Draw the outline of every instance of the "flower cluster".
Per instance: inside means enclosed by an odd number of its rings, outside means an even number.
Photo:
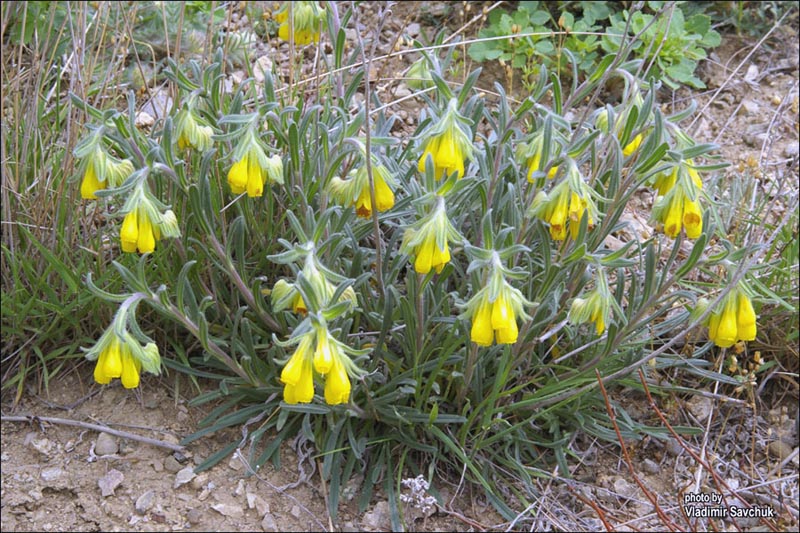
[[[660,173],[654,180],[654,186],[660,195],[653,206],[652,219],[661,227],[666,235],[673,238],[677,237],[683,227],[688,238],[695,239],[701,235],[703,227],[703,217],[699,202],[699,197],[702,190],[702,182],[691,160],[678,162],[669,172]]]
[[[192,98],[177,114],[175,118],[175,133],[177,137],[177,142],[178,148],[182,150],[192,147],[202,152],[210,148],[213,143],[212,137],[213,133],[213,129],[208,125],[198,116],[194,110],[193,100]]]
[[[418,162],[418,170],[424,174],[429,156],[434,165],[434,175],[436,179],[440,179],[444,176],[449,176],[455,172],[459,179],[463,177],[465,169],[464,164],[465,159],[472,159],[473,153],[473,148],[470,136],[464,131],[469,125],[469,121],[458,112],[457,100],[453,98],[448,104],[447,109],[439,121],[426,132],[425,148]]]
[[[581,176],[574,161],[567,159],[567,176],[548,193],[541,191],[537,194],[529,210],[529,215],[537,217],[549,224],[551,238],[559,242],[566,238],[568,228],[573,239],[577,238],[580,228],[581,221],[585,214],[588,218],[588,227],[592,227],[598,217],[598,212],[593,197],[594,193]]]
[[[534,172],[543,172],[546,167],[557,155],[558,148],[556,143],[552,143],[548,154],[544,154],[544,136],[542,130],[538,130],[531,135],[529,142],[522,142],[517,146],[516,153],[517,157],[527,168],[527,179],[530,183],[534,183]],[[546,175],[548,179],[553,179],[558,172],[559,166],[553,165],[549,169]]]
[[[354,206],[359,217],[364,218],[371,218],[373,210],[367,165],[363,164],[358,169],[351,171],[349,178],[344,181],[336,175],[329,184],[329,192],[336,200],[346,205]],[[377,211],[383,212],[393,208],[395,201],[395,197],[390,185],[394,185],[394,180],[388,169],[373,157],[371,167],[373,176],[374,192]]]
[[[283,171],[283,163],[279,154],[268,157],[262,144],[255,132],[256,121],[252,120],[246,128],[233,154],[234,163],[228,171],[227,180],[233,194],[241,194],[246,192],[249,197],[261,197],[266,183],[284,184]]]
[[[465,306],[465,317],[471,317],[472,323],[470,334],[471,340],[481,346],[491,346],[495,340],[499,344],[512,344],[517,341],[519,332],[517,323],[517,319],[530,320],[524,308],[531,304],[518,289],[511,286],[505,278],[509,273],[504,267],[497,251],[492,251],[491,258],[488,262],[490,269],[487,284],[475,294]]]
[[[278,34],[279,38],[285,41],[290,41],[292,34],[296,45],[303,46],[320,40],[320,29],[325,20],[324,12],[318,5],[316,1],[298,1],[296,2],[285,2],[275,16],[275,21],[279,23]],[[290,17],[290,10],[293,11]]]
[[[316,324],[306,332],[296,336],[294,341],[288,343],[297,343],[297,347],[281,372],[280,379],[284,384],[284,402],[291,404],[312,402],[314,394],[314,372],[325,376],[324,397],[329,405],[348,403],[351,390],[349,375],[360,376],[360,371],[351,360],[347,353],[361,353],[350,348],[333,337],[324,323]]]
[[[134,187],[122,209],[122,213],[125,214],[120,231],[120,241],[123,252],[132,253],[150,253],[154,251],[156,242],[163,237],[174,238],[180,236],[180,230],[175,213],[162,204],[149,192],[143,177]]]
[[[427,274],[434,268],[438,274],[451,259],[448,243],[461,241],[461,237],[447,217],[445,199],[441,196],[436,196],[436,204],[433,210],[425,217],[419,220],[405,231],[401,248],[401,252],[415,256],[414,264],[415,270],[421,274]]]
[[[707,318],[706,323],[709,329],[709,339],[714,342],[717,346],[725,348],[732,346],[740,341],[750,341],[755,340],[757,332],[756,316],[749,293],[749,289],[742,283],[738,283],[722,300]]]
[[[600,269],[596,278],[596,286],[584,296],[586,298],[577,298],[573,299],[568,315],[568,319],[571,323],[576,325],[584,323],[588,321],[594,322],[597,335],[603,334],[611,318],[611,304],[613,300],[608,285],[606,277],[602,269]]]
[[[97,199],[96,192],[100,190],[119,187],[134,172],[134,166],[129,159],[121,160],[109,154],[102,143],[104,128],[99,128],[75,149],[73,154],[82,161],[80,166],[83,176],[80,190],[82,199],[92,200]]]
[[[128,330],[126,325],[133,315],[134,306],[128,305],[130,300],[120,307],[114,320],[92,348],[87,350],[86,358],[91,361],[96,361],[94,372],[94,380],[100,384],[108,384],[114,379],[119,378],[124,388],[130,389],[138,387],[140,382],[140,374],[142,370],[159,375],[161,362],[158,348],[151,340],[142,346]],[[138,325],[132,330],[139,331]]]

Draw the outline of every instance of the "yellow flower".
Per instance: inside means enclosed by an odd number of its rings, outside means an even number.
[[[441,273],[444,266],[451,258],[447,242],[444,242],[443,248],[440,248],[437,243],[435,234],[431,233],[416,249],[415,270],[421,274],[426,274],[430,272],[431,268],[435,268],[437,273]]]
[[[461,238],[447,217],[444,197],[436,196],[437,205],[431,213],[406,230],[401,247],[401,252],[415,256],[414,264],[415,270],[421,274],[428,274],[433,268],[439,274],[451,258],[448,241]]]
[[[667,173],[666,172],[658,174],[655,178],[654,183],[654,187],[658,192],[658,196],[664,196],[673,188],[677,180],[678,172],[679,168],[676,165],[671,172]]]
[[[337,357],[332,360],[332,366],[325,379],[324,395],[327,404],[332,405],[342,404],[348,402],[351,390],[351,384],[345,367],[342,361]]]
[[[684,186],[679,182],[663,197],[657,203],[652,215],[656,221],[663,222],[664,233],[671,238],[676,238],[684,226],[687,238],[698,238],[702,233],[703,225],[702,212],[698,201],[690,199],[684,191]]]
[[[280,380],[285,384],[284,391],[284,401],[290,404],[303,403],[308,403],[312,401],[314,393],[311,346],[313,341],[313,334],[306,334],[300,341],[294,353],[284,368],[281,373]]]
[[[283,182],[283,165],[279,156],[267,158],[262,149],[251,138],[251,146],[240,160],[234,163],[228,172],[227,180],[233,194],[240,194],[247,192],[248,197],[259,197],[263,195],[265,182]]]
[[[587,293],[586,298],[575,298],[572,302],[568,315],[569,323],[576,324],[581,324],[587,322],[594,322],[595,326],[595,331],[598,336],[603,334],[610,318],[611,306],[611,296],[605,275],[601,269],[598,273],[596,287]]]
[[[695,239],[701,235],[703,226],[702,214],[698,202],[687,199],[684,199],[683,218],[683,223],[685,226],[686,234],[688,238]]]
[[[491,322],[499,344],[512,344],[516,342],[518,335],[518,329],[516,321],[516,316],[513,308],[502,290],[492,305]]]
[[[715,345],[725,348],[732,346],[740,341],[750,341],[755,340],[757,332],[756,317],[750,298],[743,289],[736,287],[728,294],[720,304],[721,309],[717,309],[708,317],[709,338]]]
[[[83,199],[97,199],[96,192],[99,190],[105,189],[105,182],[100,182],[98,179],[95,171],[93,162],[89,161],[87,165],[81,185],[81,195]]]
[[[633,138],[623,149],[623,156],[627,157],[637,150],[641,144],[644,136],[640,133]]]
[[[481,346],[490,346],[494,340],[494,329],[492,325],[492,305],[487,298],[482,298],[473,316],[472,321],[471,334],[470,336],[472,341]]]
[[[113,378],[121,377],[123,366],[119,340],[114,336],[105,349],[100,352],[94,371],[94,378],[97,383],[102,384],[109,384]]]
[[[537,152],[531,157],[529,161],[528,166],[527,178],[530,183],[534,183],[533,173],[539,169],[541,158],[541,154]],[[558,171],[558,166],[554,166],[547,172],[547,179],[553,179],[556,175]]]
[[[568,191],[564,188],[561,193],[557,195],[553,201],[552,208],[547,211],[551,213],[546,220],[550,225],[550,230],[551,238],[557,241],[563,241],[566,237],[566,230],[568,215]]]
[[[154,251],[156,241],[160,236],[158,228],[154,226],[145,207],[137,207],[126,214],[120,232],[120,238],[123,251],[131,253],[137,250],[141,253],[150,253]]]
[[[177,137],[177,142],[178,148],[182,150],[193,147],[201,151],[204,151],[211,147],[213,131],[211,127],[203,124],[199,123],[191,109],[184,108],[180,110],[175,120],[175,126]]]
[[[321,8],[317,7],[315,2],[301,1],[299,2],[291,2],[292,7],[289,6],[289,2],[285,3],[283,8],[275,15],[274,20],[280,24],[278,31],[279,38],[285,41],[290,41],[290,34],[293,29],[294,37],[294,44],[301,46],[306,45],[313,41],[318,43],[320,36],[319,25],[325,21],[324,13]],[[294,8],[293,19],[293,27],[289,26],[289,9]]]
[[[335,354],[336,346],[329,341],[327,328],[317,328],[317,344],[313,361],[315,370],[321,374],[327,374],[331,369],[334,364],[334,360],[338,358],[338,354]]]
[[[754,312],[751,299],[741,291],[738,295],[737,326],[738,336],[740,340],[747,341],[755,340],[757,331],[755,310]]]
[[[140,378],[141,363],[139,360],[132,356],[130,349],[125,346],[122,352],[122,371],[120,376],[123,387],[127,389],[136,388],[139,386]]]
[[[448,176],[456,173],[458,179],[463,178],[465,169],[464,162],[465,158],[471,159],[473,147],[470,138],[458,124],[466,120],[458,112],[456,99],[451,99],[447,109],[438,123],[429,130],[428,137],[422,154],[418,163],[418,170],[425,174],[428,156],[432,158],[434,166],[434,175],[437,180],[441,179],[443,175]]]

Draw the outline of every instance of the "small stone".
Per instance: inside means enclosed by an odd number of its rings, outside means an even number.
[[[143,515],[152,507],[155,501],[155,495],[156,495],[154,490],[148,490],[138,497],[135,503],[135,510],[138,514]]]
[[[668,454],[672,456],[677,456],[681,453],[683,449],[679,442],[676,439],[672,438],[666,441],[665,447]]]
[[[244,467],[244,466],[241,459],[239,459],[238,455],[234,455],[229,461],[228,465],[232,470],[237,471],[241,471]]]
[[[163,466],[167,471],[172,473],[176,473],[184,467],[172,456],[168,456],[164,461]]]
[[[223,503],[218,503],[211,506],[211,508],[224,516],[235,518],[240,518],[244,516],[244,512],[241,506],[235,504]]]
[[[634,497],[637,491],[637,487],[621,477],[620,477],[615,480],[614,485],[614,490],[619,496],[624,498],[629,499]]]
[[[747,99],[743,99],[742,102],[742,107],[748,115],[754,115],[758,113],[760,107],[758,103],[755,101]]]
[[[279,531],[277,523],[275,519],[271,513],[267,512],[264,516],[261,522],[261,527],[264,532],[275,532]]]
[[[647,473],[652,474],[657,474],[660,472],[661,468],[658,463],[650,459],[645,459],[643,462],[643,468]]]
[[[270,507],[268,502],[263,498],[259,495],[254,493],[248,492],[246,495],[248,509],[256,509],[259,516],[263,516],[270,512]]]
[[[421,28],[419,23],[410,23],[406,28],[406,33],[411,37],[415,37],[421,34],[420,33]]]
[[[32,440],[31,444],[33,448],[44,456],[48,461],[50,457],[53,452],[54,452],[56,447],[53,442],[46,438],[36,439]]]
[[[192,508],[187,513],[187,519],[191,524],[196,525],[201,521],[202,515],[202,511],[196,508]]]
[[[150,463],[153,468],[155,472],[160,472],[164,471],[164,462],[159,459],[152,459]]]
[[[174,484],[174,488],[177,488],[191,481],[195,478],[194,467],[188,466],[179,471],[176,475]]]
[[[234,491],[234,495],[237,496],[242,496],[245,492],[245,483],[244,479],[239,479],[239,480],[236,487]]]
[[[43,497],[43,495],[41,491],[37,489],[32,489],[27,493],[33,500],[37,502],[41,500]]]
[[[411,95],[411,91],[405,83],[401,83],[395,88],[394,95],[397,98],[403,98],[407,97]]]
[[[266,73],[271,73],[273,65],[273,63],[270,57],[265,55],[258,58],[255,63],[253,67],[253,76],[257,83],[263,83]]]
[[[135,127],[142,127],[147,128],[152,127],[155,122],[153,116],[146,112],[142,111],[137,114],[135,118]]]
[[[362,525],[377,530],[387,530],[391,527],[390,514],[390,510],[388,501],[379,501],[374,507],[372,511],[364,514]]]
[[[793,447],[782,440],[778,440],[771,442],[768,446],[768,450],[770,455],[782,461],[790,455],[791,455],[793,451]]]
[[[63,475],[64,471],[58,467],[47,468],[42,470],[41,475],[42,480],[46,482],[50,482],[54,481]]]
[[[191,484],[192,488],[196,490],[200,490],[207,484],[208,480],[208,475],[205,473],[201,473],[203,474],[198,475],[191,480]]]
[[[118,452],[119,448],[116,438],[108,433],[101,432],[96,439],[95,450],[95,454],[99,456],[116,454]]]
[[[703,422],[707,420],[713,411],[713,404],[712,399],[704,396],[696,395],[687,402],[687,409],[696,417],[698,421]]]
[[[111,469],[102,477],[98,481],[98,485],[104,498],[114,494],[115,489],[124,481],[124,475],[119,471],[115,469]]]
[[[299,506],[297,505],[293,505],[290,511],[291,515],[295,517],[296,518],[300,518],[302,514],[302,512]]]

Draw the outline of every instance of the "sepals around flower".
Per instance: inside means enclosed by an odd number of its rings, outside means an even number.
[[[430,213],[405,231],[401,248],[401,252],[414,256],[414,269],[421,274],[427,274],[434,268],[438,274],[451,259],[449,243],[462,241],[461,237],[449,220],[447,216],[444,197],[436,196],[436,205]]]
[[[458,112],[456,99],[451,99],[445,112],[438,122],[426,132],[423,152],[418,163],[418,170],[425,174],[428,157],[432,159],[434,166],[434,175],[437,180],[455,173],[460,180],[464,175],[464,160],[472,160],[474,148],[470,137],[464,130],[469,130],[469,121]]]

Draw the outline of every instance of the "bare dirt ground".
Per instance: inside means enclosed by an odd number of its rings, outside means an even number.
[[[254,474],[237,454],[197,476],[190,469],[236,437],[236,429],[191,443],[182,454],[133,440],[99,435],[96,431],[43,421],[35,417],[54,417],[92,423],[174,443],[194,432],[207,411],[186,405],[194,395],[185,379],[145,379],[139,391],[126,391],[116,384],[102,388],[93,383],[89,364],[80,366],[52,382],[49,393],[30,391],[16,407],[4,398],[2,414],[34,417],[26,422],[2,422],[2,488],[0,508],[3,531],[170,531],[225,531],[389,530],[390,526],[385,496],[377,493],[366,513],[359,513],[354,499],[345,495],[336,522],[329,519],[319,475],[308,474],[315,466],[314,450],[284,448],[279,469],[269,464]],[[717,485],[689,452],[702,456],[730,490],[751,505],[774,511],[776,517],[768,522],[744,517],[717,527],[706,519],[688,520],[693,529],[797,530],[798,520],[797,349],[761,325],[764,339],[756,348],[784,365],[743,390],[703,390],[701,396],[661,398],[658,405],[671,424],[704,428],[703,434],[686,439],[686,447],[674,439],[627,443],[636,475],[648,491],[658,496],[659,508],[674,517],[683,491],[715,493]],[[680,91],[668,105],[683,108],[690,97],[698,99],[700,114],[691,133],[701,142],[716,142],[732,167],[723,171],[723,178],[748,173],[777,198],[775,216],[780,217],[785,187],[798,187],[798,59],[796,31],[786,26],[764,44],[728,35],[700,72],[710,89],[704,93]],[[619,446],[576,435],[572,443],[571,483],[543,480],[537,507],[525,514],[525,528],[556,530],[598,530],[608,523],[618,530],[658,530],[666,527],[646,493],[629,472]],[[495,514],[478,493],[458,483],[459,473],[444,473],[434,481],[444,498],[431,515],[406,523],[407,528],[432,531],[518,528]],[[661,424],[641,394],[616,389],[610,393],[637,421],[651,425]],[[398,9],[387,26],[385,47],[391,47],[399,27],[420,22],[411,9]],[[393,74],[411,62],[394,58],[390,66],[376,65],[376,76]],[[377,87],[394,94],[398,85],[388,80]],[[417,116],[398,106],[406,121]],[[492,80],[485,79],[478,84],[490,89]],[[357,479],[346,491],[357,493]]]

